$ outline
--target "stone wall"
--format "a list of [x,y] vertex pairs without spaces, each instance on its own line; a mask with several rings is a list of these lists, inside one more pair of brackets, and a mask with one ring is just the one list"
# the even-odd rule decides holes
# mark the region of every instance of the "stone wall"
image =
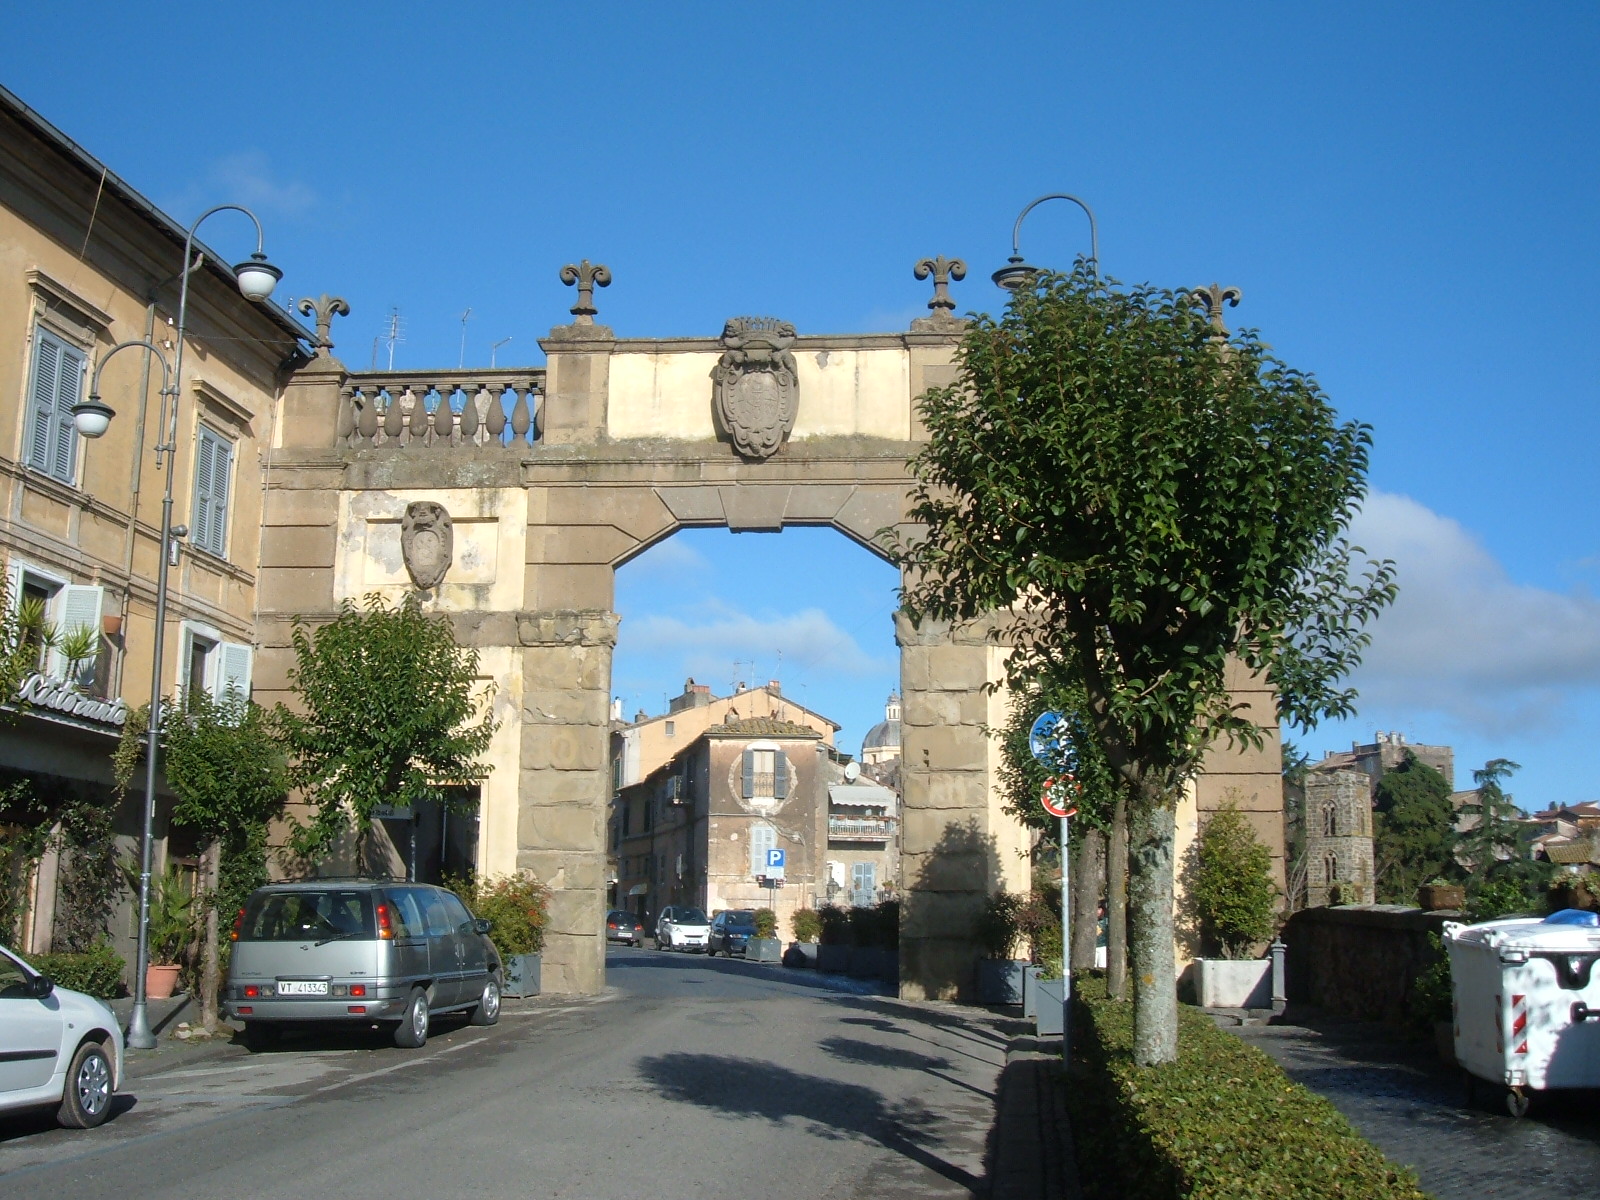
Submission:
[[1285,981],[1289,1002],[1310,1004],[1339,1015],[1398,1026],[1406,1023],[1415,979],[1435,961],[1436,953],[1428,939],[1457,915],[1389,905],[1354,905],[1331,908],[1308,908],[1293,915],[1281,935],[1288,948]]

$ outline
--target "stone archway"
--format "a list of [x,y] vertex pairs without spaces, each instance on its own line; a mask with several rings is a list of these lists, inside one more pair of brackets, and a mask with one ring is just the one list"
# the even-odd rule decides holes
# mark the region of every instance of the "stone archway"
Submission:
[[[554,991],[593,992],[603,985],[604,850],[616,567],[683,527],[774,531],[797,525],[829,526],[879,553],[879,531],[904,522],[910,480],[906,465],[922,436],[913,400],[953,378],[952,354],[962,326],[939,311],[906,334],[795,337],[781,322],[732,323],[723,338],[618,339],[579,304],[576,323],[551,331],[545,370],[350,373],[324,348],[286,387],[268,473],[259,592],[257,693],[267,703],[285,692],[290,621],[332,614],[342,600],[377,590],[397,597],[413,589],[399,541],[406,508],[427,501],[451,514],[452,567],[427,601],[479,649],[501,722],[482,796],[480,870],[530,869],[555,890],[543,980]],[[895,625],[902,656],[905,911],[902,925],[901,994],[913,998],[967,995],[975,957],[974,920],[985,896],[999,886],[1026,887],[1023,830],[1001,810],[991,784],[998,751],[983,729],[1003,723],[1004,697],[984,689],[999,678],[1004,651],[982,632],[913,626],[901,617]],[[1232,776],[1263,773],[1260,764],[1235,763]]]

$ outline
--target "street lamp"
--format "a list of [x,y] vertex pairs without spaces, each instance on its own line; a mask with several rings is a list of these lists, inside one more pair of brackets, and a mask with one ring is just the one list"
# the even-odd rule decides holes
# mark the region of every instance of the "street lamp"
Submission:
[[1089,220],[1091,240],[1091,252],[1088,262],[1098,276],[1098,241],[1096,221],[1093,212],[1084,201],[1073,195],[1062,193],[1055,193],[1038,197],[1027,205],[1018,216],[1013,231],[1013,249],[1007,265],[993,273],[992,278],[995,284],[1005,290],[1016,291],[1028,285],[1040,269],[1027,264],[1020,254],[1019,245],[1020,230],[1024,219],[1033,208],[1047,200],[1061,199],[1071,201],[1083,209]]
[[255,225],[258,245],[249,260],[233,267],[240,293],[253,303],[267,300],[283,273],[264,256],[262,225],[251,211],[237,205],[220,205],[207,210],[189,228],[184,245],[174,362],[169,372],[165,356],[148,341],[128,341],[115,346],[98,364],[87,399],[72,407],[75,426],[82,437],[102,437],[115,413],[99,396],[98,384],[105,365],[120,349],[142,345],[155,354],[163,366],[161,437],[154,449],[158,470],[167,455],[157,586],[141,852],[137,953],[134,978],[134,1001],[127,1034],[127,1046],[149,1049],[157,1044],[148,1022],[146,984],[149,951],[148,928],[157,755],[161,720],[161,686],[171,541],[186,535],[187,530],[172,523],[177,416],[180,395],[190,273],[200,265],[191,263],[196,230],[206,219],[220,211],[243,212]]

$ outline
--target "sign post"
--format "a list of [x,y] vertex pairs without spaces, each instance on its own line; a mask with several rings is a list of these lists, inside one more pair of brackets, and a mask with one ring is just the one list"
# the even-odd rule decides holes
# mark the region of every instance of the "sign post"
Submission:
[[1046,812],[1058,818],[1060,840],[1063,1009],[1062,1014],[1063,1064],[1069,1062],[1072,983],[1070,960],[1071,912],[1069,862],[1070,819],[1077,811],[1076,800],[1081,788],[1071,770],[1075,763],[1075,754],[1061,714],[1048,711],[1039,716],[1032,727],[1029,739],[1030,750],[1036,760],[1048,768],[1061,772],[1045,781],[1040,801]]
[[776,889],[782,886],[786,873],[786,850],[781,848],[768,848],[766,852],[765,873],[762,878],[762,885],[769,889],[769,907],[775,912]]

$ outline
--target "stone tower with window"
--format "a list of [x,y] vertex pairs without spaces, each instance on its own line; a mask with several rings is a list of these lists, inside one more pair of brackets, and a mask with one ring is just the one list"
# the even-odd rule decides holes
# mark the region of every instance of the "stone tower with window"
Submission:
[[1330,770],[1312,770],[1306,775],[1305,789],[1306,853],[1306,904],[1311,907],[1333,904],[1373,903],[1375,895],[1370,783],[1366,773],[1358,769],[1341,768]]

